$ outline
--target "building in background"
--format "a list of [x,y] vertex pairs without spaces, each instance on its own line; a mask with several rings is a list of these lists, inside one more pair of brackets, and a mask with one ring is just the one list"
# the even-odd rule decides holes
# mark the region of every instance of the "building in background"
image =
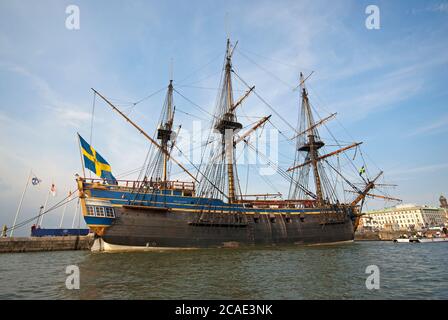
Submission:
[[446,209],[448,209],[448,203],[446,198],[442,195],[441,195],[439,199],[440,203],[440,207]]
[[401,230],[421,230],[436,227],[444,227],[448,225],[447,215],[446,209],[426,206],[420,206],[412,204],[406,204],[388,208],[371,211],[365,213],[362,218],[362,227],[366,230],[392,230],[396,231]]
[[445,213],[445,216],[447,222],[448,220],[448,203],[446,198],[442,195],[441,195],[439,199],[440,203],[440,207],[444,209]]

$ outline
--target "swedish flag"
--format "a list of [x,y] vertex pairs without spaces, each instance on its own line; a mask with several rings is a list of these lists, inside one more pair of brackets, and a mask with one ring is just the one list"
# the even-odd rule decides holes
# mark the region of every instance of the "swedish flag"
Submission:
[[105,159],[91,146],[78,134],[82,153],[84,161],[85,167],[92,171],[99,177],[105,179],[108,183],[112,184],[116,184],[117,182],[111,171],[111,167]]

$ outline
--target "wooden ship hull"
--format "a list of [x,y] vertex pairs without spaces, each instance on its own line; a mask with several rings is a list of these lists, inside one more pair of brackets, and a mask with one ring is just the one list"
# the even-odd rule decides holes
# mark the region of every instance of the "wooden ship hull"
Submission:
[[78,185],[80,190],[82,209],[85,221],[98,238],[110,245],[124,247],[143,248],[199,248],[248,246],[253,245],[308,244],[341,242],[354,240],[355,209],[343,205],[321,208],[299,208],[287,201],[264,201],[229,204],[218,199],[200,198],[188,194],[192,190],[166,190],[157,194],[132,192],[133,188],[89,183],[80,178]]
[[201,215],[208,222],[195,223],[198,219],[198,214],[180,211],[174,212],[150,210],[125,210],[118,210],[118,221],[106,230],[102,238],[106,243],[124,246],[161,248],[193,248],[226,247],[257,245],[305,244],[328,243],[350,241],[354,239],[353,225],[349,217],[338,223],[323,224],[318,214],[292,215],[288,223],[283,215],[274,213],[274,217],[268,214],[263,214],[254,222],[254,215],[234,215],[215,213],[210,213]]

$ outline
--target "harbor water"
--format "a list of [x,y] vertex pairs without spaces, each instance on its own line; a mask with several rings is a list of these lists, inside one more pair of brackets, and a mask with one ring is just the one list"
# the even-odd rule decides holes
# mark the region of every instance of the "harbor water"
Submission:
[[[162,252],[118,253],[92,253],[88,251],[73,251],[0,254],[0,299],[7,299],[448,299],[448,243],[420,244],[395,244],[391,242],[364,241],[344,244],[319,246],[210,249]],[[66,288],[66,268],[70,265],[78,266],[80,273],[80,288],[72,290]],[[380,289],[366,289],[366,268],[373,264],[379,268]]]

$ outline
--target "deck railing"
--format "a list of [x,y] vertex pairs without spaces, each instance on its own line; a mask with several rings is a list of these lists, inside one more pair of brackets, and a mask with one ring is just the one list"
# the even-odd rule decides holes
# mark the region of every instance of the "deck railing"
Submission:
[[81,178],[84,183],[103,185],[112,188],[116,187],[134,189],[144,188],[148,189],[159,190],[169,190],[190,191],[194,192],[195,186],[193,182],[185,181],[167,181],[135,180],[116,180],[117,184],[109,184],[105,179],[91,178]]

